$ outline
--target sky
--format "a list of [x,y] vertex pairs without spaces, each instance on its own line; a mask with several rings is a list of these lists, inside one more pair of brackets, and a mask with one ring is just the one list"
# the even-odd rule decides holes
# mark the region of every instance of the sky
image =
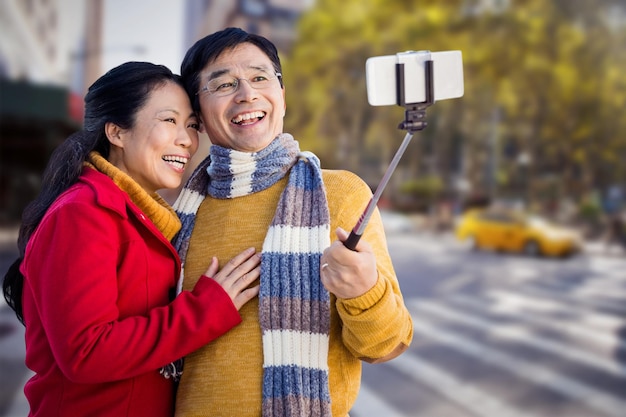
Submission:
[[102,58],[103,72],[126,61],[134,60],[147,61],[166,66],[176,73],[180,73],[180,63],[185,52],[183,45],[184,2],[167,0],[106,0],[104,8],[104,22],[103,47],[105,52]]

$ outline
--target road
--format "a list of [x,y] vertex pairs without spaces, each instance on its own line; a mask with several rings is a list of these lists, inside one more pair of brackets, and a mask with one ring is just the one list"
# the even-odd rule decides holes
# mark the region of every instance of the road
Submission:
[[[532,259],[520,256],[470,251],[462,247],[448,234],[436,235],[423,232],[407,232],[389,228],[388,242],[406,302],[414,321],[414,339],[409,351],[386,364],[364,365],[362,390],[350,417],[554,417],[622,417],[626,405],[626,257],[622,254],[606,255],[596,247],[570,259]],[[23,330],[7,307],[0,303],[0,417],[24,417],[28,410],[21,394],[22,383],[29,374],[23,364]],[[10,256],[6,252],[0,252],[0,271],[5,272]]]
[[568,259],[533,259],[522,256],[470,251],[462,247],[449,235],[409,234],[389,233],[389,246],[407,305],[414,321],[414,338],[410,349],[399,357],[385,364],[365,365],[360,396],[350,417],[478,417],[554,417],[623,417],[626,406],[626,258],[623,254],[606,255],[600,246],[589,244],[585,253]]
[[[29,371],[24,364],[24,328],[17,320],[13,312],[5,303],[4,297],[0,297],[0,417],[25,417],[29,411],[22,393],[22,387],[29,375]],[[0,228],[0,281],[4,276],[7,269],[17,256],[16,242],[17,238],[17,228]]]

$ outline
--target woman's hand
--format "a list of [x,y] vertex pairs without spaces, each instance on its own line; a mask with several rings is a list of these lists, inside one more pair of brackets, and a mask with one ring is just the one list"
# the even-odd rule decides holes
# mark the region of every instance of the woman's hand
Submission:
[[249,248],[234,257],[218,272],[219,265],[217,257],[213,257],[210,265],[205,274],[215,280],[228,294],[238,310],[246,303],[259,294],[260,285],[248,288],[260,275],[260,269],[261,253],[256,254],[254,248]]

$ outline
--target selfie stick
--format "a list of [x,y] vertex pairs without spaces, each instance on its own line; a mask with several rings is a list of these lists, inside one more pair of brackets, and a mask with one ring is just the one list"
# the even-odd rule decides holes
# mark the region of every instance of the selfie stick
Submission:
[[351,250],[355,249],[376,206],[380,197],[399,161],[415,132],[422,130],[428,125],[425,120],[426,112],[426,108],[434,103],[433,60],[426,60],[425,65],[426,101],[418,103],[405,103],[404,70],[404,63],[396,63],[396,87],[397,105],[405,107],[405,120],[398,125],[399,129],[408,131],[404,139],[387,169],[373,196],[351,232],[348,238],[344,243],[344,246]]

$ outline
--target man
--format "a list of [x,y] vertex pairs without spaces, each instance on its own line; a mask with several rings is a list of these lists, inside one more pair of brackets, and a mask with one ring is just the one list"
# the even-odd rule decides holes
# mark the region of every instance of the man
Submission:
[[181,288],[191,288],[202,273],[209,255],[229,260],[244,247],[262,248],[261,288],[258,300],[252,300],[240,310],[243,323],[216,341],[186,357],[177,396],[177,416],[347,416],[357,396],[361,377],[361,360],[373,363],[389,360],[406,350],[412,339],[412,322],[403,300],[388,252],[380,215],[376,211],[354,252],[342,245],[347,236],[345,229],[353,226],[371,197],[371,191],[359,177],[346,171],[321,170],[315,155],[301,151],[292,136],[282,132],[286,106],[280,61],[275,46],[266,39],[233,27],[204,37],[188,50],[180,72],[212,144],[209,156],[199,165],[174,205],[184,224],[176,242],[184,265]]

